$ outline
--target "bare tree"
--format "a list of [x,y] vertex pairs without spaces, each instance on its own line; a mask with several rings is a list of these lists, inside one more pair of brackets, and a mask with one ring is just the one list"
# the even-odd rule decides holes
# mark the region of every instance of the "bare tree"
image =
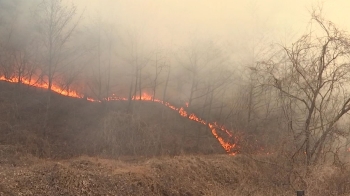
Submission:
[[165,52],[158,48],[155,50],[154,59],[150,61],[152,61],[151,66],[153,69],[152,74],[151,74],[153,78],[151,80],[152,96],[152,100],[153,102],[156,96],[157,88],[163,82],[161,79],[161,75],[164,70],[170,65],[167,65],[167,59],[170,58],[166,56]]
[[29,13],[28,10],[19,8],[23,2],[17,1],[7,2],[10,5],[4,6],[8,8],[1,13],[6,13],[6,19],[0,33],[4,36],[0,42],[1,50],[0,59],[1,71],[3,75],[8,79],[15,79],[18,83],[22,83],[23,79],[29,80],[31,83],[31,78],[34,73],[37,66],[37,49],[38,49],[33,31],[33,25],[32,21],[30,17],[24,22],[22,21],[24,17],[28,18]]
[[349,35],[339,29],[331,22],[324,19],[321,15],[319,11],[314,10],[312,14],[312,28],[308,33],[302,36],[294,43],[289,47],[282,47],[282,53],[267,61],[261,63],[265,70],[264,74],[268,74],[270,83],[280,94],[280,103],[289,111],[287,116],[294,139],[295,143],[294,154],[290,157],[294,159],[301,154],[307,166],[319,163],[322,158],[326,156],[328,152],[336,153],[333,148],[336,141],[334,138],[342,137],[345,133],[337,128],[337,123],[350,109],[350,93],[348,85],[350,84],[350,61]]
[[68,60],[72,56],[71,52],[72,47],[69,47],[69,42],[78,25],[79,20],[74,20],[77,13],[77,9],[75,5],[65,6],[61,0],[43,0],[38,6],[34,14],[37,22],[38,32],[40,35],[44,52],[42,72],[40,78],[43,82],[47,77],[48,91],[48,95],[47,99],[45,120],[43,122],[43,133],[46,134],[47,124],[49,116],[49,111],[51,103],[51,92],[54,80],[59,72],[64,72],[64,67],[70,64],[64,62]]
[[39,32],[42,37],[43,46],[47,54],[45,54],[44,67],[42,77],[47,77],[48,83],[48,89],[50,92],[52,87],[53,81],[55,76],[59,70],[59,66],[62,65],[62,61],[67,60],[69,53],[67,51],[67,47],[72,36],[78,25],[79,19],[75,21],[75,17],[77,13],[77,9],[75,5],[67,6],[63,5],[62,0],[43,0],[41,4],[38,5],[38,8],[35,13],[38,22]]
[[206,91],[207,87],[203,88],[200,84],[205,77],[205,73],[206,73],[214,67],[211,63],[213,63],[221,57],[219,52],[216,49],[216,47],[213,42],[208,41],[204,42],[198,41],[193,41],[188,47],[178,54],[177,58],[179,62],[185,70],[185,74],[189,75],[190,81],[190,89],[188,101],[189,108],[197,98],[198,99],[205,97],[207,93],[201,93],[202,90]]
[[143,71],[149,63],[150,60],[149,55],[152,53],[145,50],[144,41],[141,36],[139,32],[135,29],[129,32],[128,30],[126,38],[121,40],[121,42],[125,47],[126,51],[125,55],[123,59],[127,63],[130,70],[130,82],[128,99],[129,101],[128,106],[128,110],[131,111],[132,101],[134,100],[141,99],[142,95],[142,91],[144,88],[143,82],[144,78],[144,74]]
[[163,101],[167,101],[167,96],[166,98],[168,86],[171,72],[171,66],[169,61],[169,65],[167,67],[167,76],[166,78],[164,87],[163,92],[163,98],[162,96]]
[[92,28],[88,29],[91,32],[89,36],[89,40],[93,40],[90,52],[93,58],[90,62],[91,66],[90,72],[91,76],[90,78],[89,85],[90,89],[97,98],[97,99],[101,101],[110,97],[111,85],[112,60],[114,52],[113,25],[108,24],[102,21],[102,20],[99,16],[95,22]]

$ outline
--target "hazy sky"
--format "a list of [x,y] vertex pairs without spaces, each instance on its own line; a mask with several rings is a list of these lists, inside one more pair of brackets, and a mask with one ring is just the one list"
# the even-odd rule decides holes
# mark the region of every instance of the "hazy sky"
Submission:
[[[73,0],[81,8],[86,7],[86,16],[90,17],[98,13],[107,21],[124,27],[133,28],[147,32],[152,37],[165,41],[187,39],[193,37],[222,38],[231,40],[237,37],[240,39],[251,36],[256,33],[265,34],[271,34],[273,38],[285,39],[286,35],[298,32],[302,32],[305,28],[310,17],[308,11],[313,5],[317,5],[322,1],[310,0],[203,0]],[[323,1],[324,12],[327,18],[333,21],[343,28],[348,30],[350,24],[347,24],[347,13],[350,9],[350,1],[346,0],[329,0]]]

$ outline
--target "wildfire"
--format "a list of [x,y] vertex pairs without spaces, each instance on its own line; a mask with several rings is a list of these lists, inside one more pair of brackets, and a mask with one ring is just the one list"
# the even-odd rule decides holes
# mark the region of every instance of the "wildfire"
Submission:
[[[209,125],[208,125],[212,132],[212,133],[216,139],[220,142],[221,145],[225,150],[228,154],[232,155],[236,155],[238,153],[235,150],[236,144],[233,144],[229,142],[224,141],[224,139],[218,135],[217,130],[217,126],[215,124],[209,123]],[[231,135],[230,137],[232,137]]]
[[[193,113],[190,114],[182,107],[179,108],[173,105],[168,102],[162,101],[163,100],[153,98],[152,96],[144,92],[141,96],[133,96],[131,100],[151,101],[159,103],[173,110],[178,112],[180,116],[204,125],[207,125],[210,129],[213,135],[218,141],[224,149],[229,155],[236,155],[238,151],[237,152],[237,147],[235,143],[231,142],[233,138],[233,134],[224,126],[220,126],[215,122],[208,122],[202,119]],[[84,98],[88,101],[93,102],[99,102],[99,100],[83,96],[77,92],[72,90],[65,90],[60,87],[56,85],[52,85],[51,90],[62,95],[77,98]],[[9,82],[13,83],[20,83],[44,89],[48,89],[48,83],[38,83],[33,80],[33,81],[24,78],[19,82],[18,78],[12,77],[14,78],[9,79],[3,76],[0,76],[0,80]],[[127,98],[119,97],[113,94],[113,95],[105,99],[107,101],[124,101],[128,100]],[[221,133],[227,136],[225,137],[220,137]],[[189,106],[187,102],[185,107]],[[220,131],[220,134],[217,132]]]
[[[65,90],[60,87],[56,85],[52,85],[51,88],[51,90],[62,95],[77,98],[82,98],[82,96],[78,93],[76,91],[70,90]],[[48,84],[46,83],[40,83],[33,81],[35,80],[30,80],[23,78],[22,78],[20,83],[36,87],[46,89],[48,89]],[[9,82],[14,83],[19,83],[19,79],[14,77],[9,79],[3,76],[0,76],[0,80]]]
[[[227,137],[225,137],[230,139],[228,140],[232,140],[233,136],[233,134],[224,126],[220,126],[215,122],[209,123],[197,116],[196,114],[192,113],[190,114],[182,107],[179,108],[175,106],[170,104],[169,102],[165,102],[159,99],[153,99],[153,97],[152,96],[145,93],[142,93],[141,98],[138,96],[134,96],[132,99],[134,100],[153,101],[164,105],[169,108],[178,112],[180,116],[184,117],[196,122],[206,125],[210,128],[212,133],[214,136],[219,142],[226,152],[230,155],[236,155],[238,151],[237,152],[237,148],[236,144],[225,140],[223,137],[219,136],[218,131],[219,130],[223,133],[227,135]],[[186,103],[186,107],[188,107],[188,103]],[[127,100],[125,98],[121,100]]]

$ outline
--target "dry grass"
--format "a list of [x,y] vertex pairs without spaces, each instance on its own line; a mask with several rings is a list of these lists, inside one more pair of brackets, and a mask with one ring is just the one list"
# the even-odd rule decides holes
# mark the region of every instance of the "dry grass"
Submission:
[[234,168],[238,165],[229,163],[235,163],[234,158],[230,157],[214,156],[210,157],[206,156],[183,156],[179,157],[155,159],[124,161],[113,160],[83,157],[67,160],[58,161],[38,160],[34,163],[24,166],[0,165],[1,169],[0,176],[0,195],[94,195],[225,195],[233,192],[238,186],[238,172]]
[[306,191],[308,195],[327,195],[346,196],[350,195],[350,173],[348,169],[341,168],[332,166],[318,166],[313,168],[310,176],[305,180],[307,184],[307,189]]
[[[70,159],[56,160],[39,159],[30,155],[18,152],[16,148],[9,146],[0,146],[0,172],[0,195],[180,195],[225,195],[240,196],[244,195],[259,196],[272,195],[285,196],[295,195],[295,190],[300,188],[292,186],[288,180],[289,172],[278,168],[271,164],[274,158],[269,157],[253,156],[255,157],[218,155],[184,156],[149,158],[127,156],[115,160],[84,156]],[[307,196],[323,196],[334,195],[343,196],[350,195],[350,171],[332,166],[312,168],[312,175],[304,179],[307,184]]]

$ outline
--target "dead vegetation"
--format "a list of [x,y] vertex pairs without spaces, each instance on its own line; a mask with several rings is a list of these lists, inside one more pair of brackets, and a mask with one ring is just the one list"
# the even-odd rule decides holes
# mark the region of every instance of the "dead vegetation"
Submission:
[[[217,193],[228,193],[236,189],[238,181],[237,177],[238,173],[236,167],[241,167],[236,164],[226,164],[231,162],[234,163],[234,158],[226,156],[182,156],[172,158],[168,157],[148,159],[135,159],[111,160],[98,158],[82,157],[71,159],[58,161],[40,160],[33,157],[33,161],[25,165],[1,164],[0,195],[110,195],[217,195]],[[16,159],[12,157],[12,162]]]
[[[294,195],[298,187],[293,187],[288,178],[290,171],[277,169],[275,165],[270,164],[272,157],[255,157],[256,159],[240,155],[236,156],[218,155],[184,156],[149,158],[135,157],[121,157],[115,160],[84,156],[70,159],[58,160],[39,159],[32,156],[13,152],[17,150],[9,146],[0,146],[1,157],[0,172],[0,195],[189,195],[231,195],[235,196],[244,195],[260,196],[267,195],[278,195],[287,196]],[[309,178],[304,181],[308,183],[307,196],[328,195],[335,195],[344,196],[350,194],[350,170],[341,170],[335,167],[314,167]]]

